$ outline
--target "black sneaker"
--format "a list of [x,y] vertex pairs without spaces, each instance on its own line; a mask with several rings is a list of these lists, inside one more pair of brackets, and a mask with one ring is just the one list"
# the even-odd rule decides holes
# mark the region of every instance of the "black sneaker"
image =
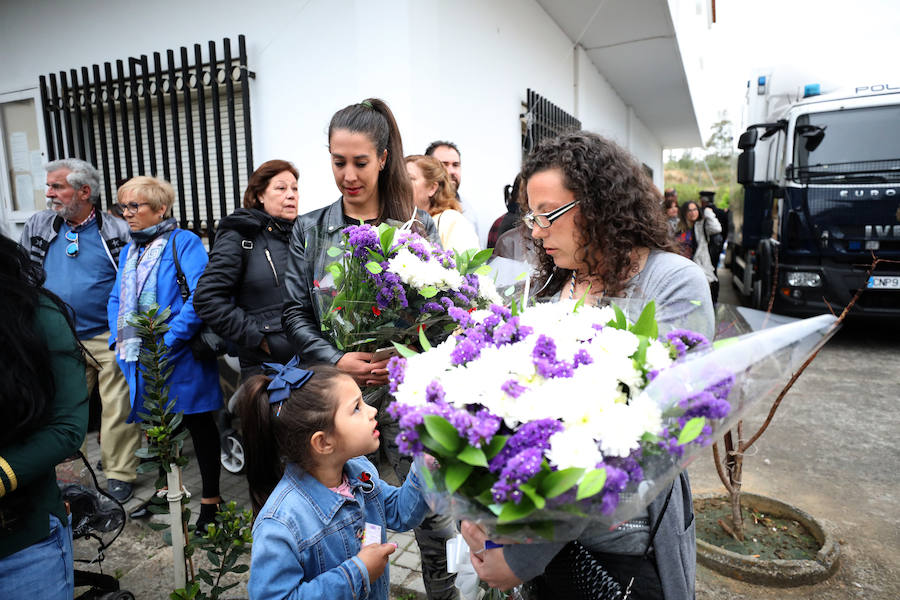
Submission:
[[108,491],[118,502],[123,504],[133,497],[133,487],[131,483],[113,479],[108,479]]

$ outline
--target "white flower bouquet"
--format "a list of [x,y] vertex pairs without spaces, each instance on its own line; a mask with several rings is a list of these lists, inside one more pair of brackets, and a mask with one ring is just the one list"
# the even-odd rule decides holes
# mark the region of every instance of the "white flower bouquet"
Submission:
[[736,419],[766,379],[752,377],[753,365],[767,358],[775,361],[800,340],[820,336],[828,323],[812,320],[743,338],[716,348],[700,335],[679,329],[659,338],[653,303],[649,303],[635,323],[628,323],[619,308],[582,306],[573,302],[536,305],[519,314],[498,306],[472,313],[449,309],[461,328],[454,336],[418,355],[403,349],[404,358],[393,358],[388,366],[394,402],[389,409],[402,428],[397,440],[401,450],[419,456],[426,452],[437,456],[440,467],[431,475],[429,500],[435,510],[482,522],[493,535],[525,539],[572,539],[590,519],[612,525],[637,516],[717,434]]

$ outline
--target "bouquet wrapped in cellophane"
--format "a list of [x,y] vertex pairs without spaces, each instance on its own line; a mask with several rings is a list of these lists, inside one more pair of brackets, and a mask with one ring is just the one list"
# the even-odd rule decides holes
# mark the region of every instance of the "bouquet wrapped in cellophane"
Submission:
[[322,317],[322,329],[339,349],[347,351],[370,351],[391,346],[392,341],[404,344],[417,343],[421,331],[432,339],[445,339],[457,325],[447,313],[450,308],[474,310],[500,301],[485,264],[492,251],[472,249],[461,253],[442,250],[414,232],[384,224],[377,226],[362,224],[345,227],[341,244],[329,248],[328,255],[334,259],[316,290]]
[[418,355],[404,350],[387,365],[395,401],[389,409],[402,428],[397,440],[402,451],[418,456],[428,453],[438,458],[438,470],[426,474],[429,503],[435,511],[477,521],[494,537],[508,537],[521,541],[574,539],[589,524],[611,526],[642,514],[656,495],[665,490],[700,450],[738,419],[748,404],[767,395],[820,341],[834,317],[819,317],[714,344],[694,332],[674,329],[660,338],[652,301],[632,324],[616,306],[599,308],[566,301],[533,306],[518,314],[497,305],[472,313],[449,309],[461,328],[447,340]]

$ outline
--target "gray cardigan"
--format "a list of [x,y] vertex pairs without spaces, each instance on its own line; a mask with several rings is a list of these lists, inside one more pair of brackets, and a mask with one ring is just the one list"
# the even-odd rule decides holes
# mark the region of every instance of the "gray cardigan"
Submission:
[[[622,298],[612,300],[623,309],[631,320],[635,320],[648,301],[655,300],[661,332],[677,327],[691,329],[712,338],[714,331],[714,313],[709,288],[702,270],[693,262],[677,254],[653,250],[649,256],[643,270],[629,281]],[[660,526],[653,540],[654,556],[660,577],[665,600],[689,600],[695,598],[696,552],[695,526],[690,486],[687,473],[683,471],[673,484],[671,498],[666,509],[662,512],[668,493],[662,493],[647,507],[650,527],[661,517]],[[527,581],[541,574],[552,559],[564,547],[564,542],[547,544],[524,544],[508,545],[503,548],[504,558],[518,578]],[[588,527],[579,538],[590,549],[589,540],[599,529]],[[645,529],[632,535],[648,535]],[[627,541],[622,545],[635,546]]]

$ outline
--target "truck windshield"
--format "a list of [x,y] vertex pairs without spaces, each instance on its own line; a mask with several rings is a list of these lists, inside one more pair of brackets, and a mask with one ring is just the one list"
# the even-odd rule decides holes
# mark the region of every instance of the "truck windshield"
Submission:
[[900,181],[900,105],[862,108],[801,115],[796,122],[794,137],[794,164],[789,176],[794,179],[806,182],[826,183],[841,182],[875,183]]

